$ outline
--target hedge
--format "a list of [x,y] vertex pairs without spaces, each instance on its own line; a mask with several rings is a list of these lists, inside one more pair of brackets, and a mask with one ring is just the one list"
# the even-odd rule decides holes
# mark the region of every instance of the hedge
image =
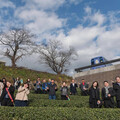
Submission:
[[99,109],[81,108],[76,108],[70,107],[72,108],[51,107],[30,107],[16,108],[4,107],[0,107],[0,120],[119,120],[120,118],[120,110],[118,109]]
[[[48,99],[48,95],[36,95],[38,96],[34,95],[36,96],[31,95],[29,101],[29,106],[40,107],[79,107],[77,108],[85,107],[89,107],[88,101],[88,97],[74,96],[70,96],[71,101],[70,99],[70,101],[66,100],[68,101],[64,100],[59,100],[61,99],[57,97],[58,100],[50,100]],[[43,96],[44,96],[44,99],[40,97]]]

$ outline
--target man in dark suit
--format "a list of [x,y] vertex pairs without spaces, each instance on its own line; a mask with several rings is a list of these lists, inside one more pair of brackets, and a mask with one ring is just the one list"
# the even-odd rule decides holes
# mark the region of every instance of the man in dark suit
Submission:
[[75,95],[77,93],[77,89],[75,89],[79,86],[75,83],[75,79],[74,81],[73,79],[70,85],[70,93],[71,95]]
[[88,92],[89,84],[85,83],[85,81],[86,80],[82,79],[82,82],[79,87],[80,87],[81,91],[81,95],[83,96],[87,96],[88,94]]
[[115,91],[116,95],[117,107],[120,108],[120,77],[118,75],[116,78],[116,83],[113,83],[113,88]]
[[111,86],[110,88],[108,81],[104,81],[104,87],[102,89],[102,99],[104,103],[104,107],[107,108],[114,108],[114,100],[115,92]]

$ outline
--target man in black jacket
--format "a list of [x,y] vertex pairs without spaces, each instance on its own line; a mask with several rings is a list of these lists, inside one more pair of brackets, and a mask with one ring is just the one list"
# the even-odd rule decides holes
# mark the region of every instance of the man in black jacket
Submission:
[[82,82],[79,87],[80,87],[82,97],[83,96],[87,96],[88,94],[88,92],[89,84],[86,83],[84,79],[82,79]]
[[117,107],[120,108],[120,77],[118,75],[116,78],[116,83],[113,83],[113,88],[115,91],[116,95]]
[[71,95],[75,95],[77,93],[77,89],[75,89],[79,86],[75,83],[75,79],[74,81],[73,79],[70,85],[70,93]]
[[115,92],[111,86],[110,88],[108,81],[104,81],[104,87],[102,89],[102,99],[104,103],[104,107],[107,108],[114,108],[114,100]]
[[52,78],[51,82],[52,83],[48,85],[47,89],[49,92],[49,99],[54,99],[55,101],[56,97],[57,85],[56,85],[54,80]]

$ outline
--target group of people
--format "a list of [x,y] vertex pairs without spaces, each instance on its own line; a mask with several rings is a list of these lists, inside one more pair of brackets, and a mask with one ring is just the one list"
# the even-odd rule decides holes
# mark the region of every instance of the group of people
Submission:
[[[79,86],[79,87],[81,91],[81,96],[89,96],[89,104],[90,108],[101,108],[103,106],[106,108],[113,108],[115,107],[115,103],[118,103],[116,104],[117,108],[120,108],[120,78],[118,75],[115,79],[115,81],[112,81],[112,87],[110,86],[108,81],[104,81],[103,84],[104,87],[101,90],[101,92],[99,88],[99,83],[96,81],[93,82],[91,86],[92,87],[89,87],[89,83],[86,83],[84,79],[82,79],[82,81],[80,85]],[[70,94],[76,95],[75,94],[77,93],[77,89],[76,89],[78,86],[74,81],[73,79],[72,82],[70,86]],[[116,102],[115,101],[114,97],[115,99],[116,97]]]
[[[76,95],[77,93],[77,87],[79,87],[80,87],[81,91],[81,95],[83,95],[87,96],[89,94],[88,92],[89,84],[84,82],[86,81],[84,80],[82,80],[82,83],[78,86],[78,85],[75,81],[74,79],[73,79],[70,84],[69,86],[65,83],[67,82],[63,82],[60,88],[61,94],[61,100],[70,100],[69,95],[69,88],[70,90],[70,95]],[[47,83],[46,80],[44,80],[41,82],[39,77],[36,82],[35,80],[34,86],[35,90],[35,93],[38,93],[49,94],[49,99],[56,99],[56,92],[58,89],[57,85],[53,79],[51,80],[50,78]]]
[[[55,100],[56,98],[56,92],[58,89],[57,84],[56,84],[54,79],[49,79],[47,83],[46,80],[40,81],[40,78],[38,78],[33,85],[30,79],[28,79],[24,84],[23,81],[18,78],[16,79],[14,79],[14,83],[13,84],[5,79],[4,77],[1,81],[0,79],[0,105],[3,106],[27,106],[28,104],[28,95],[33,86],[35,93],[40,93],[47,94],[49,95],[49,99],[51,99]],[[117,107],[120,108],[120,78],[118,75],[115,82],[113,82],[113,86],[111,88],[110,86],[108,82],[109,81],[104,81],[104,86],[101,90],[101,93],[99,87],[97,80],[96,82],[95,80],[89,88],[89,83],[86,83],[84,79],[82,79],[81,83],[78,85],[73,79],[71,82],[69,87],[64,81],[62,84],[60,88],[61,94],[61,100],[70,100],[69,95],[69,88],[70,90],[70,95],[76,95],[77,93],[77,87],[79,87],[81,91],[81,95],[84,96],[89,96],[89,104],[90,108],[101,108],[103,104],[105,108],[114,108],[115,106],[115,102],[114,97],[116,97],[116,99]],[[17,91],[16,96],[14,96],[14,93],[16,89]]]
[[[28,102],[29,87],[29,83],[27,82],[26,82],[23,84],[19,84],[19,87],[18,84],[16,88],[16,81],[19,79],[15,79],[17,80],[12,84],[9,80],[8,82],[4,77],[1,81],[0,79],[0,105],[3,106],[27,106]],[[15,97],[14,95],[15,89],[17,89],[17,93]]]
[[43,79],[41,83],[40,78],[37,78],[37,81],[34,81],[34,87],[35,93],[39,94],[43,94],[41,93],[46,94],[48,93],[47,89],[48,85],[52,84],[51,83],[51,79],[47,80],[49,81],[47,83],[45,79],[44,80]]
[[101,100],[100,97],[100,91],[99,86],[97,81],[94,81],[92,85],[89,90],[89,97],[90,95],[89,100],[89,104],[91,108],[101,108],[103,104],[105,108],[114,108],[115,106],[115,101],[114,97],[116,98],[117,108],[120,108],[120,77],[118,76],[117,75],[115,82],[112,83],[112,87],[111,88],[108,82],[109,81],[104,81],[104,86],[101,91]]
[[[74,81],[73,79],[70,85],[70,94],[73,95],[77,94],[77,87],[78,87],[80,88],[81,92],[81,96],[89,96],[89,104],[90,108],[101,108],[103,106],[106,108],[114,108],[116,104],[117,108],[120,108],[120,78],[118,75],[115,79],[115,81],[112,81],[112,86],[110,86],[108,81],[104,81],[103,84],[103,89],[102,87],[101,92],[99,88],[99,83],[96,81],[95,80],[89,88],[89,83],[86,83],[84,79],[82,79],[81,84],[80,82],[79,86],[77,84],[76,82],[75,84],[75,79]],[[65,89],[68,90],[68,87]],[[116,99],[116,103],[115,101]]]
[[[58,89],[57,84],[56,84],[54,79],[49,79],[47,83],[45,79],[41,82],[39,77],[36,82],[35,80],[34,86],[35,92],[36,93],[40,94],[38,93],[43,94],[49,94],[49,99],[51,99],[55,100],[56,98],[56,92]],[[61,93],[61,99],[64,100],[68,100],[69,99],[68,94],[68,88],[65,82],[64,81],[60,89]]]

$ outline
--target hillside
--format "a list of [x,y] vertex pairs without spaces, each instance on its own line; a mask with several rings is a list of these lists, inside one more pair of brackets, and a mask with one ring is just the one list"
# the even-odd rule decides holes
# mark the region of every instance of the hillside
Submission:
[[54,79],[58,82],[65,81],[69,82],[72,78],[68,76],[64,75],[58,75],[45,72],[42,72],[29,69],[25,68],[19,68],[21,67],[16,68],[12,68],[8,66],[0,66],[0,79],[2,79],[4,77],[8,80],[12,81],[12,78],[20,77],[21,78],[25,81],[29,78],[33,81],[37,79],[39,76],[41,80],[46,79],[46,80],[50,79]]

